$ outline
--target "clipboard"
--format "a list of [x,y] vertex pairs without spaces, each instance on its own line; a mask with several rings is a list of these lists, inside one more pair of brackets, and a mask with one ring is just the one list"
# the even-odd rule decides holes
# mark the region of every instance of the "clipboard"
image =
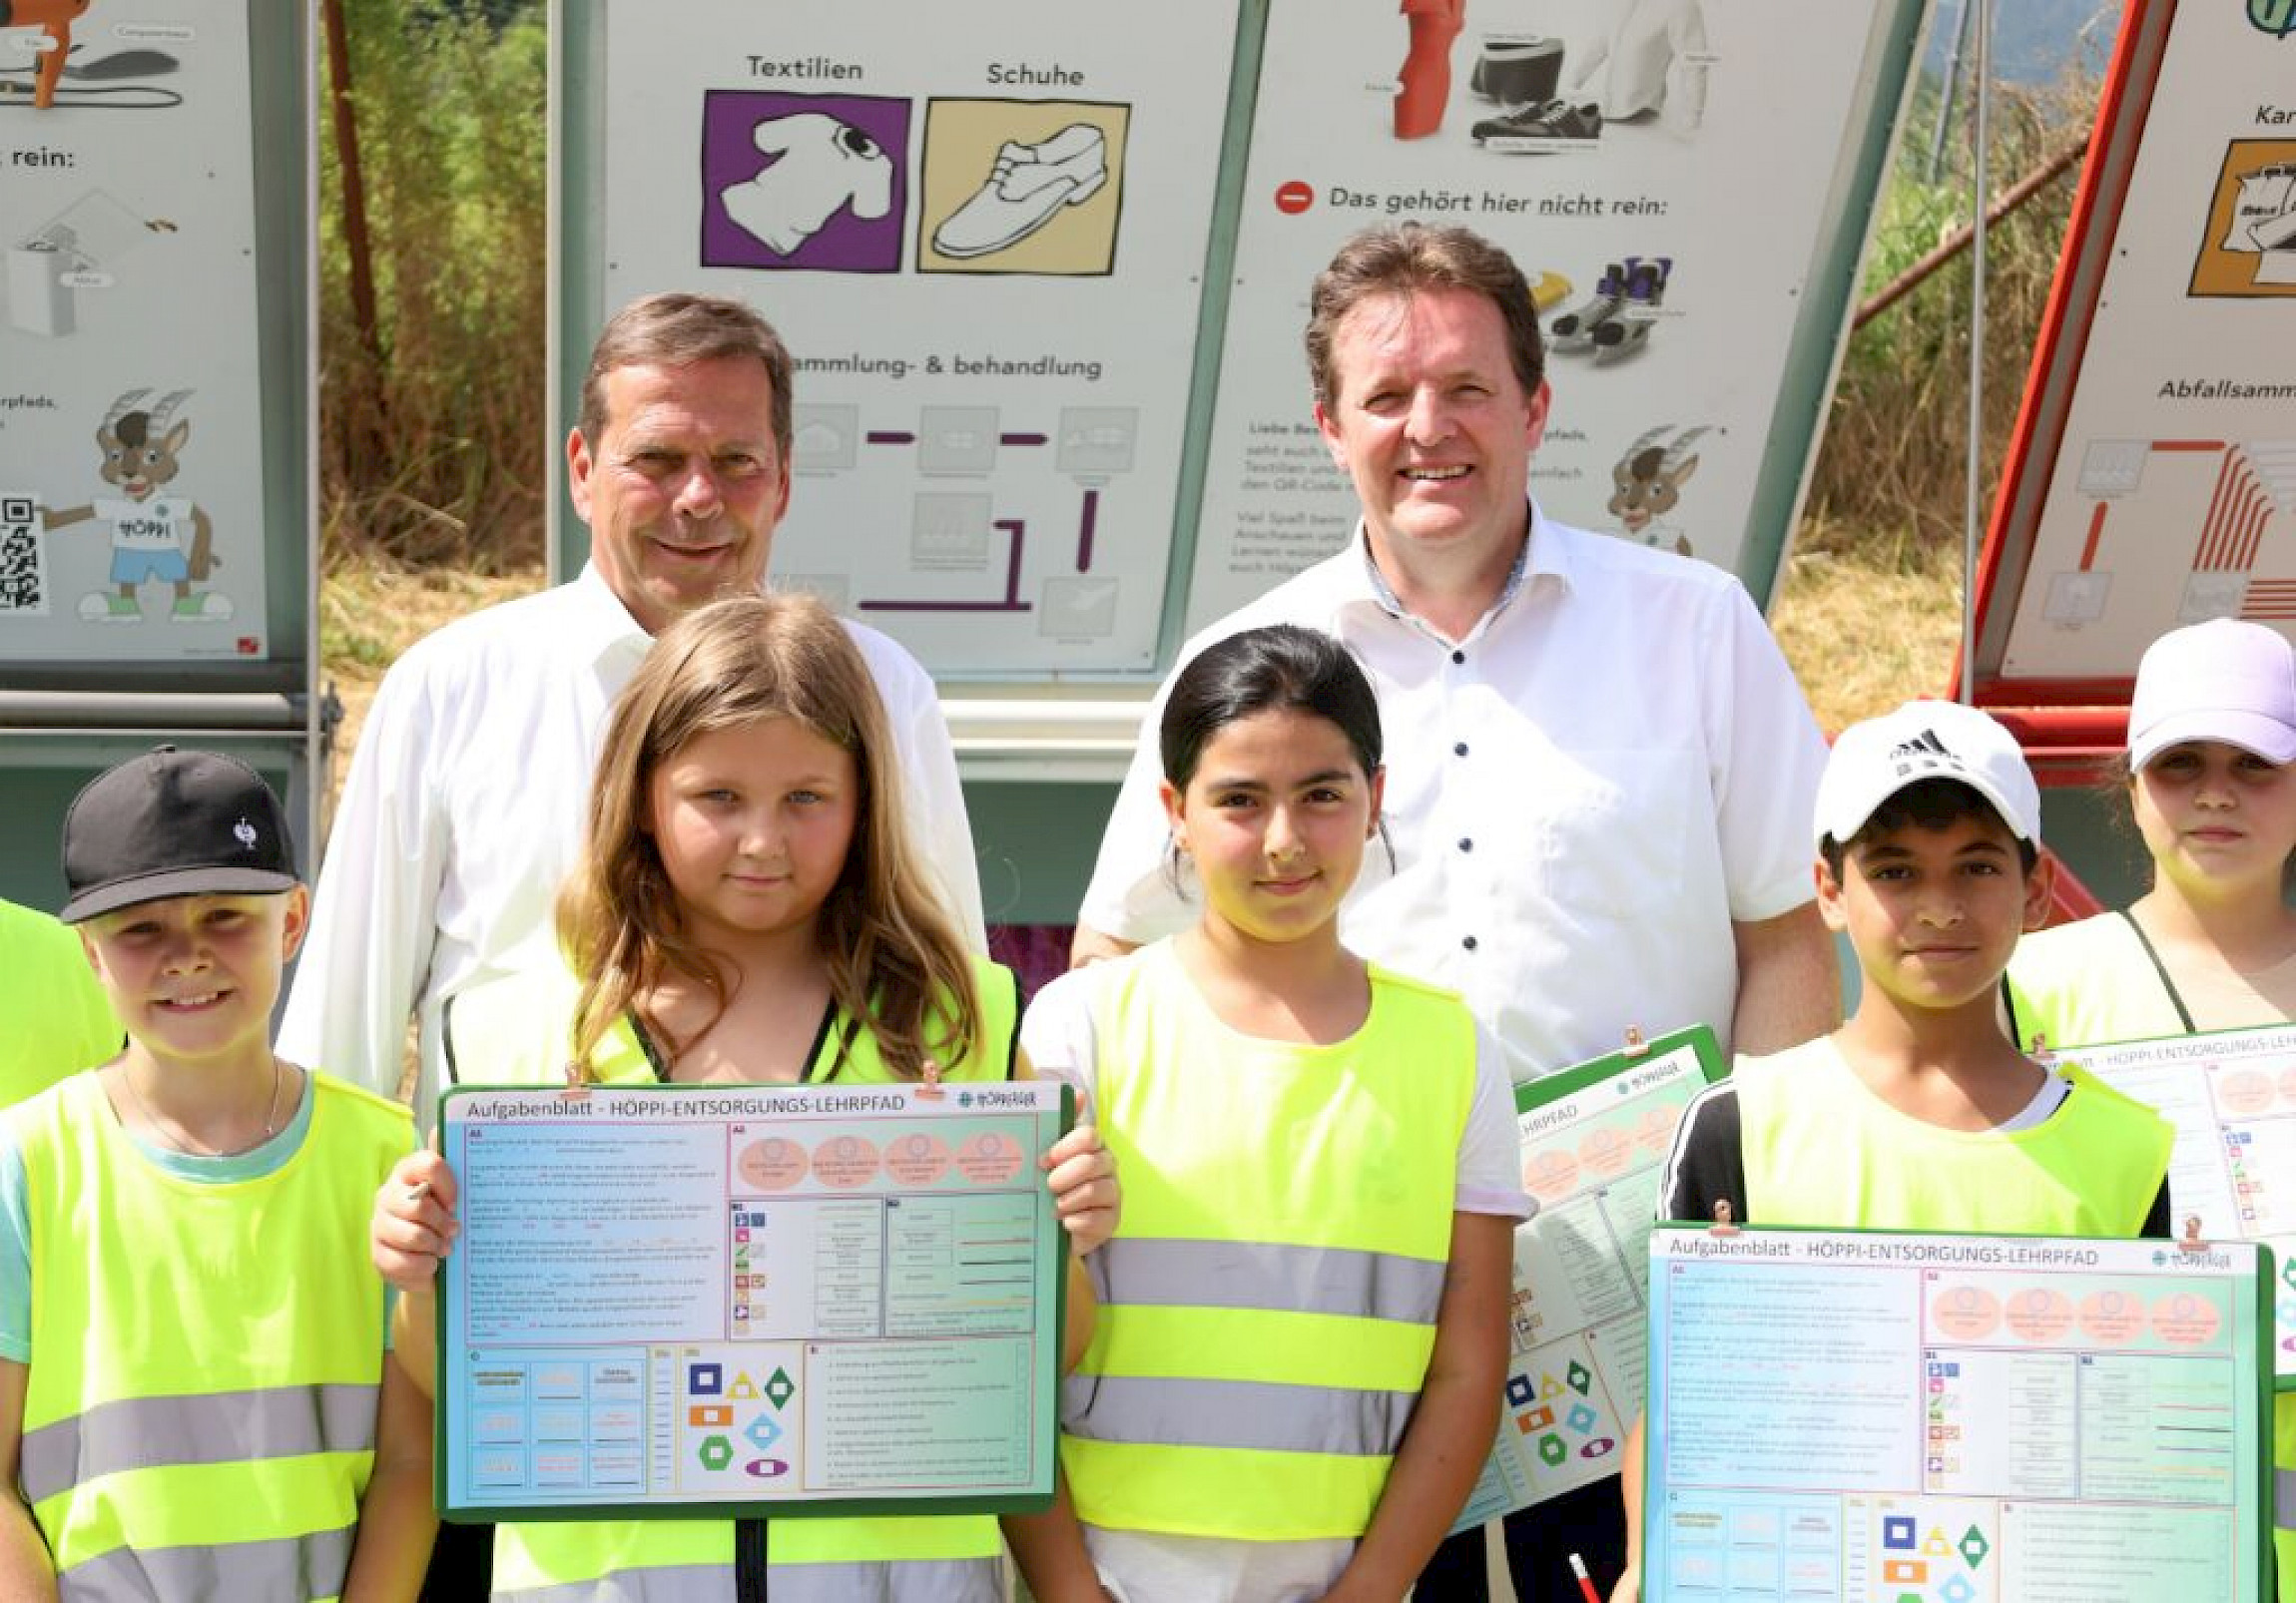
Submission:
[[1644,1340],[1644,1243],[1656,1218],[1661,1176],[1682,1113],[1697,1093],[1726,1073],[1714,1033],[1700,1025],[1645,1041],[1636,1036],[1619,1050],[1514,1088],[1524,1185],[1539,1211],[1516,1229],[1510,1308],[1510,1349],[1497,1437],[1454,1530],[1466,1529],[1620,1473],[1621,1449],[1641,1405]]
[[2296,1025],[2276,1025],[2081,1047],[2046,1056],[2077,1066],[2114,1089],[2155,1109],[2176,1131],[2168,1174],[2176,1235],[2185,1236],[2196,1219],[2200,1241],[2261,1241],[2271,1248],[2279,1267],[2272,1302],[2274,1327],[2270,1347],[2275,1391],[2296,1393]]
[[1067,1241],[1035,1161],[1074,1121],[1074,1092],[1052,1081],[973,1083],[450,1088],[440,1099],[440,1147],[457,1180],[461,1232],[440,1271],[435,1500],[455,1521],[998,1513],[1048,1508],[1054,1487],[1057,1373],[1066,1308]]
[[2272,1596],[2269,1393],[2266,1378],[2271,1253],[2257,1243],[2220,1243],[2199,1255],[2156,1241],[1744,1228],[1729,1235],[1669,1224],[1652,1234],[1643,1547],[1646,1596],[1685,1596],[1777,1578],[1780,1592],[1819,1599],[1916,1593],[1987,1601],[2044,1594],[2115,1603],[2189,1597],[2268,1603]]

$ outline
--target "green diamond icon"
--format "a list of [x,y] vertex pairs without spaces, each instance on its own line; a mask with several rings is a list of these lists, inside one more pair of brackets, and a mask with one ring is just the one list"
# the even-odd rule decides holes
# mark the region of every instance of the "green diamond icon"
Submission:
[[783,1368],[777,1367],[764,1386],[765,1393],[777,1409],[784,1407],[797,1388],[795,1383]]
[[1590,1393],[1592,1374],[1584,1365],[1574,1359],[1568,1366],[1566,1377],[1569,1387],[1582,1396]]
[[1973,1524],[1958,1543],[1960,1551],[1971,1568],[1977,1569],[1990,1552],[1990,1544],[1981,1529]]
[[1567,1449],[1560,1436],[1550,1433],[1541,1437],[1538,1446],[1539,1458],[1548,1466],[1559,1466],[1567,1456]]
[[2296,1256],[2292,1256],[2283,1262],[2282,1277],[2284,1281],[2292,1290],[2296,1290]]
[[734,1447],[725,1435],[712,1434],[703,1440],[698,1450],[698,1456],[704,1467],[712,1471],[722,1471],[729,1467],[734,1457]]

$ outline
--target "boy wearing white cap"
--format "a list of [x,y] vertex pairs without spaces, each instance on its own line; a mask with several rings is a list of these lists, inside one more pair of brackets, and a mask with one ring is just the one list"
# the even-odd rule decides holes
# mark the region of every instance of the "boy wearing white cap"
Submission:
[[[2012,1022],[2020,1041],[2042,1036],[2053,1050],[2203,1031],[2278,1025],[2296,1020],[2296,918],[2285,893],[2296,833],[2296,651],[2273,629],[2250,622],[2216,620],[2164,634],[2143,655],[2133,691],[2125,784],[2134,819],[2154,864],[2152,887],[2128,908],[2043,932],[2019,948],[2007,979]],[[2296,1599],[2296,1395],[2282,1393],[2275,1409],[2275,1522],[2281,1599]]]
[[[1988,715],[1952,702],[1915,702],[1842,733],[1820,781],[1815,823],[1817,900],[1828,927],[1847,936],[1861,969],[1862,991],[1854,1016],[1832,1034],[1772,1056],[1739,1059],[1732,1076],[1700,1096],[1682,1122],[1663,1182],[1661,1217],[1784,1226],[2117,1237],[2168,1236],[2167,1167],[2173,1132],[2158,1115],[2069,1066],[2050,1072],[2020,1052],[2001,1023],[1998,988],[2021,933],[2038,926],[2050,901],[2051,867],[2038,857],[2039,793],[2013,737]],[[1613,1598],[1632,1598],[1640,1564],[1640,1427],[1626,1454],[1630,1574]]]

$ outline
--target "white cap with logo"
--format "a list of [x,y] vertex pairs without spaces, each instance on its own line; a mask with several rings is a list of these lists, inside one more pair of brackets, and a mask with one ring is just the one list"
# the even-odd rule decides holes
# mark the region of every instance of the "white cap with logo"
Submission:
[[1890,797],[1925,780],[1944,779],[1966,784],[1986,799],[2016,837],[2037,845],[2041,836],[2038,788],[2013,736],[1990,715],[1956,702],[1927,700],[1910,702],[1888,714],[1853,725],[1836,738],[1817,791],[1815,839],[1848,843]]

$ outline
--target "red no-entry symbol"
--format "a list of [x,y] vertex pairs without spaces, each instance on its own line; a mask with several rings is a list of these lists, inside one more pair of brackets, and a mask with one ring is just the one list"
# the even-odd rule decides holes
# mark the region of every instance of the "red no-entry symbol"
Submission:
[[1289,215],[1298,215],[1310,209],[1314,202],[1314,192],[1308,184],[1302,181],[1294,180],[1280,185],[1275,193],[1275,203],[1279,211]]

